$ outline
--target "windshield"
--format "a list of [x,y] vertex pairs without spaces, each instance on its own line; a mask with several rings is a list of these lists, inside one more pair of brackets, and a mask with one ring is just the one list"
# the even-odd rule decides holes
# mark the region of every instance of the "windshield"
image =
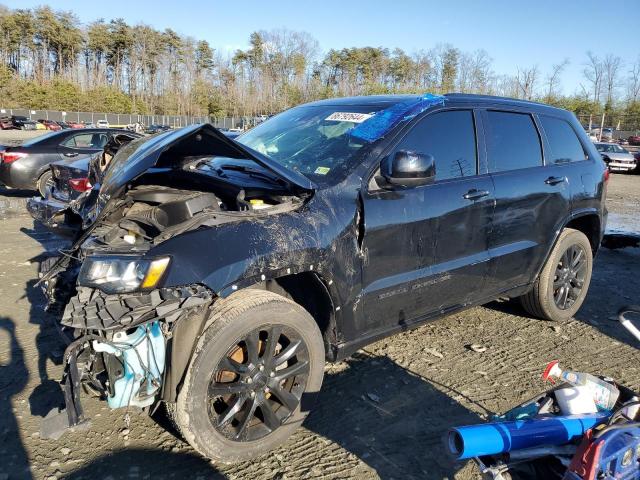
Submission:
[[628,151],[618,145],[614,144],[599,144],[597,145],[596,146],[598,151],[602,152],[613,153],[628,153]]
[[260,124],[234,140],[259,152],[289,169],[296,171],[319,183],[333,183],[344,177],[352,167],[359,151],[369,143],[348,134],[351,129],[369,118],[384,107],[379,106],[331,105],[303,106],[290,109]]

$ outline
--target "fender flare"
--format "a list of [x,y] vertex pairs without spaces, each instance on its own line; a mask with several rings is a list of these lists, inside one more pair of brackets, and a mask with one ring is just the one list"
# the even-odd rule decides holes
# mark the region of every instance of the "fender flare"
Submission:
[[542,270],[546,264],[551,254],[557,243],[561,233],[567,226],[572,221],[579,218],[590,216],[594,216],[598,217],[600,222],[602,222],[601,216],[596,208],[586,208],[571,213],[566,217],[563,220],[559,227],[554,233],[553,241],[550,244],[543,261],[536,271],[533,281],[538,278]]
[[[165,369],[161,398],[165,401],[174,402],[182,387],[184,376],[193,356],[194,349],[201,335],[212,323],[212,311],[218,301],[223,300],[236,291],[246,292],[252,288],[264,288],[266,280],[276,281],[288,275],[277,277],[262,275],[257,280],[253,277],[243,279],[232,285],[243,285],[233,290],[230,286],[224,289],[225,295],[220,295],[211,303],[207,306],[190,313],[178,321],[167,352],[168,363]],[[312,274],[317,280],[329,302],[329,315],[327,329],[323,336],[327,358],[331,360],[335,355],[334,343],[336,334],[335,302],[335,296],[332,292],[328,281],[317,272],[310,270],[295,269],[297,273],[305,273]],[[275,293],[283,294],[302,306],[313,316],[314,314],[308,307],[297,302],[295,298],[288,294],[284,288],[280,287],[281,292],[277,290]],[[284,271],[294,271],[293,267]]]

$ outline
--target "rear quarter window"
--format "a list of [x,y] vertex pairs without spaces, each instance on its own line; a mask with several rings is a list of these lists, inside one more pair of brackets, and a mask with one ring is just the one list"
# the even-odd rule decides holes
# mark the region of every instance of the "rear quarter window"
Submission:
[[542,166],[542,149],[538,132],[531,115],[524,113],[493,111],[487,111],[486,135],[489,165],[490,172],[500,172]]
[[587,156],[574,130],[567,121],[557,118],[544,115],[540,115],[539,119],[549,144],[549,150],[546,155],[547,159],[547,163],[563,163],[586,160]]

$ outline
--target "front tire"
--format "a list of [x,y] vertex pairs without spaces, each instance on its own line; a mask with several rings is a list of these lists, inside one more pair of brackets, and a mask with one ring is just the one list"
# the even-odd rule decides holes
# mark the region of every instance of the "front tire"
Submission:
[[541,273],[534,283],[532,290],[520,298],[521,304],[529,314],[542,319],[558,321],[564,321],[572,318],[581,306],[586,296],[591,279],[593,264],[593,257],[591,245],[587,237],[581,232],[577,230],[566,228],[562,232]]
[[205,330],[199,339],[175,406],[175,423],[183,437],[202,455],[215,461],[231,463],[252,459],[280,445],[302,424],[320,390],[324,371],[325,355],[322,336],[315,321],[307,311],[291,300],[270,292],[252,289],[238,292],[226,299],[219,300]]

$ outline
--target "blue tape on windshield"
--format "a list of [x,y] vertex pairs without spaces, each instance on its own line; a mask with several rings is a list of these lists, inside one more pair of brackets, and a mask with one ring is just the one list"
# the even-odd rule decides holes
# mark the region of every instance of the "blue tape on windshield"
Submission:
[[394,126],[399,122],[407,120],[412,118],[429,108],[438,105],[444,105],[446,98],[445,96],[427,93],[414,102],[406,103],[404,102],[396,104],[379,112],[350,131],[349,134],[354,137],[370,142],[377,140],[383,136]]

